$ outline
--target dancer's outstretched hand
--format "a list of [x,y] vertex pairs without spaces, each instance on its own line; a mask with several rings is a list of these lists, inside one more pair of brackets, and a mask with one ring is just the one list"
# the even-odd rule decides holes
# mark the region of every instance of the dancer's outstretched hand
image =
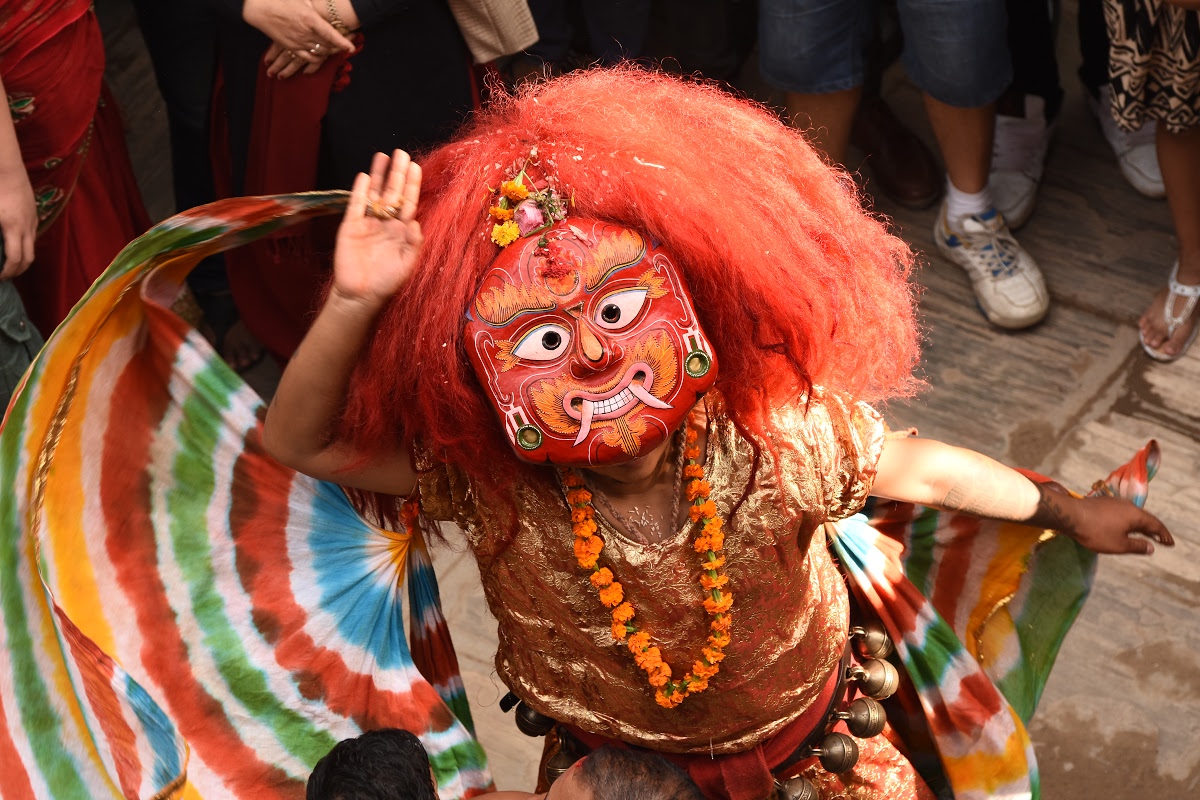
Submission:
[[421,169],[403,150],[395,150],[391,158],[381,153],[375,154],[369,175],[360,173],[355,179],[350,200],[338,232],[334,263],[334,292],[347,299],[362,302],[374,307],[382,306],[405,284],[416,266],[423,241],[419,223],[414,219],[420,192]]
[[1036,518],[1038,523],[1064,532],[1089,549],[1099,553],[1120,554],[1151,554],[1154,550],[1154,542],[1167,546],[1174,546],[1174,540],[1167,528],[1158,518],[1125,499],[1109,497],[1074,498],[1052,485],[1038,484],[1040,499]]

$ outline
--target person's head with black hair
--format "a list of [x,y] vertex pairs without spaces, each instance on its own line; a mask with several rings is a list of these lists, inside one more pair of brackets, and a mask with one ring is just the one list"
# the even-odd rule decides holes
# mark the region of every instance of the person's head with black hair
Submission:
[[341,741],[316,764],[307,782],[306,800],[439,800],[426,752],[418,737],[408,731],[390,728],[370,731],[357,737]]

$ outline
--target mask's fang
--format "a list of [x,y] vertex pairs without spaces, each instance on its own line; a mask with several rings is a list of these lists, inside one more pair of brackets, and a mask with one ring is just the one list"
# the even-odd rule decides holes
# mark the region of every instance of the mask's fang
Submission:
[[580,431],[576,439],[573,444],[577,446],[587,437],[590,432],[590,427],[593,414],[593,402],[583,398],[582,403],[580,426],[581,425]]
[[636,397],[647,406],[658,409],[672,409],[671,405],[654,396],[647,390],[643,384],[633,382],[628,386],[628,390]]

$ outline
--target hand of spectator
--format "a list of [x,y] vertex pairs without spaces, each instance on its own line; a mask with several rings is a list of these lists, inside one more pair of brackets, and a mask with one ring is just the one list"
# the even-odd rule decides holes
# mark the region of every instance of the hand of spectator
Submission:
[[[314,72],[333,51],[353,50],[353,43],[320,14],[308,0],[245,0],[242,11],[243,19],[269,37],[273,43],[289,53],[294,58],[288,59],[302,62],[291,74],[306,65],[314,65]],[[272,57],[272,47],[264,59],[268,65],[274,66],[281,56],[278,51]]]
[[327,56],[308,61],[297,58],[290,50],[278,42],[273,42],[268,49],[264,60],[267,65],[267,76],[285,79],[302,71],[306,74],[312,74],[319,70],[325,63]]
[[3,235],[4,259],[0,272],[0,280],[10,279],[25,272],[33,261],[38,219],[35,197],[23,164],[18,160],[14,165],[0,164],[0,231]]

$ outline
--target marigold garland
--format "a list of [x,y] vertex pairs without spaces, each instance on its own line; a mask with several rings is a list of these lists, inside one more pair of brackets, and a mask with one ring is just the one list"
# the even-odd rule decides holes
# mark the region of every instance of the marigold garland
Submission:
[[698,529],[693,545],[703,558],[700,582],[704,592],[703,606],[711,618],[709,636],[691,670],[677,681],[672,680],[673,670],[662,658],[659,648],[653,644],[649,633],[639,628],[634,621],[636,610],[624,596],[624,590],[609,568],[596,565],[604,543],[599,536],[591,494],[578,472],[568,470],[564,479],[575,539],[574,550],[579,567],[591,571],[590,580],[604,606],[612,609],[612,636],[617,642],[624,641],[639,668],[646,672],[657,703],[665,708],[675,708],[688,696],[704,691],[710,678],[717,674],[730,638],[732,594],[724,588],[729,580],[721,571],[726,559],[720,553],[723,548],[723,523],[710,499],[711,487],[705,477],[694,430],[687,429],[684,476],[687,480],[686,495],[691,504],[689,516]]

